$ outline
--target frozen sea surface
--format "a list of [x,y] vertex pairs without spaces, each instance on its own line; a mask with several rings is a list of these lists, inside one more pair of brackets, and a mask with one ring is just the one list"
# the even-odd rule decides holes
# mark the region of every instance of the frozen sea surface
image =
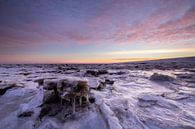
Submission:
[[[195,129],[195,64],[193,60],[188,61],[184,60],[174,61],[176,60],[169,60],[167,61],[161,61],[118,64],[86,65],[0,65],[0,72],[0,129]],[[93,103],[81,110],[77,110],[75,114],[63,119],[63,120],[54,115],[48,116],[44,116],[42,120],[38,120],[38,118],[43,98],[43,88],[33,81],[38,79],[57,80],[65,78],[72,79],[86,79],[91,88],[90,93],[95,99],[95,103]],[[33,112],[33,114],[25,117],[19,117],[20,112]],[[98,90],[97,86],[103,81],[106,82],[105,86]],[[11,88],[6,89],[4,88],[11,85]],[[66,112],[62,112],[62,116],[66,114]]]

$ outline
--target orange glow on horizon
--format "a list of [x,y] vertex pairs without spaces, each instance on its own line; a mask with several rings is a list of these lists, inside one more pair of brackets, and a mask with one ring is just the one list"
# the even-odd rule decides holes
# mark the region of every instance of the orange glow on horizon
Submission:
[[[90,59],[92,58],[84,59],[65,59],[61,57],[51,58],[50,57],[32,56],[31,57],[27,56],[23,55],[25,56],[0,56],[0,58],[4,60],[6,63],[7,64],[13,64],[11,63],[18,64],[50,64],[82,64],[101,64],[117,63],[130,62],[143,61],[152,60],[165,59],[163,58],[123,58],[119,59],[103,58],[105,59],[96,58]],[[12,60],[12,62],[9,62],[9,60]],[[2,62],[0,62],[0,63],[4,63]]]
[[[63,56],[59,55],[54,56],[44,55],[0,55],[1,61],[0,59],[0,63],[16,63],[14,64],[21,63],[27,63],[32,64],[36,63],[45,64],[66,63],[73,64],[71,63],[86,64],[90,64],[108,63],[112,63],[131,62],[140,61],[153,60],[169,58],[186,57],[194,56],[195,54],[195,50],[190,48],[185,48],[181,49],[164,49],[144,50],[138,50],[120,51],[116,51],[101,53],[99,54],[97,53],[88,57],[83,57],[79,55],[67,55]],[[179,54],[181,56],[178,56],[178,52]]]

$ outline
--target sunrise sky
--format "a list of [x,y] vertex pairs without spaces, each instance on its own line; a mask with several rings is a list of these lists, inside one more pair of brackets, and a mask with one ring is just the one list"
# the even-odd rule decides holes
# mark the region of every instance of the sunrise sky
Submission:
[[0,63],[106,63],[130,61],[157,59],[175,57],[195,56],[195,0],[0,0]]

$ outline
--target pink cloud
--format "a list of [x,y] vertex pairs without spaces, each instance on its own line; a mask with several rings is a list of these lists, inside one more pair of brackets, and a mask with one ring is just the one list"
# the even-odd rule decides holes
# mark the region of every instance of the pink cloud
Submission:
[[[22,27],[19,28],[10,26],[4,28],[0,28],[0,42],[2,42],[0,47],[4,48],[10,45],[17,47],[22,47],[27,48],[40,46],[38,45],[45,42],[51,42],[58,43],[66,45],[71,43],[80,44],[88,44],[103,43],[107,41],[114,40],[114,44],[121,43],[134,43],[138,41],[143,41],[150,42],[159,41],[165,43],[171,41],[178,40],[189,39],[193,38],[194,33],[195,9],[194,7],[187,11],[186,12],[187,7],[180,0],[179,2],[162,0],[161,7],[148,17],[146,19],[140,20],[130,25],[128,23],[128,19],[124,19],[122,18],[127,16],[121,14],[137,11],[143,6],[139,3],[143,3],[145,1],[134,2],[136,1],[121,1],[115,1],[112,3],[106,5],[101,13],[93,18],[86,22],[85,26],[80,28],[75,27],[75,30],[73,24],[70,28],[66,25],[61,17],[56,21],[50,22],[46,25],[35,20],[22,24]],[[178,14],[182,14],[182,11],[186,13],[182,16],[178,16]],[[135,18],[130,16],[129,14],[129,19],[133,19]],[[135,9],[133,5],[137,7]]]
[[[114,37],[115,37],[116,42],[131,43],[138,41],[145,41],[150,42],[159,41],[165,43],[172,41],[179,40],[191,39],[194,38],[195,32],[195,22],[194,24],[195,18],[195,9],[194,7],[189,10],[186,11],[184,15],[180,17],[180,18],[173,21],[172,19],[175,15],[175,11],[172,12],[168,11],[164,11],[160,10],[156,12],[145,20],[136,24],[131,26],[125,25],[121,26],[121,28],[117,31],[116,32]],[[165,21],[165,23],[162,22]]]

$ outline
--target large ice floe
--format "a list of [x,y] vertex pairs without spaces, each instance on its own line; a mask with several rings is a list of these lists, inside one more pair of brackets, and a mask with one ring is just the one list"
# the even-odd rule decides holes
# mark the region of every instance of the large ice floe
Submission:
[[169,60],[160,62],[156,61],[118,64],[86,65],[33,65],[0,65],[0,129],[195,129],[195,66],[193,61],[184,62],[178,61],[173,63]]

